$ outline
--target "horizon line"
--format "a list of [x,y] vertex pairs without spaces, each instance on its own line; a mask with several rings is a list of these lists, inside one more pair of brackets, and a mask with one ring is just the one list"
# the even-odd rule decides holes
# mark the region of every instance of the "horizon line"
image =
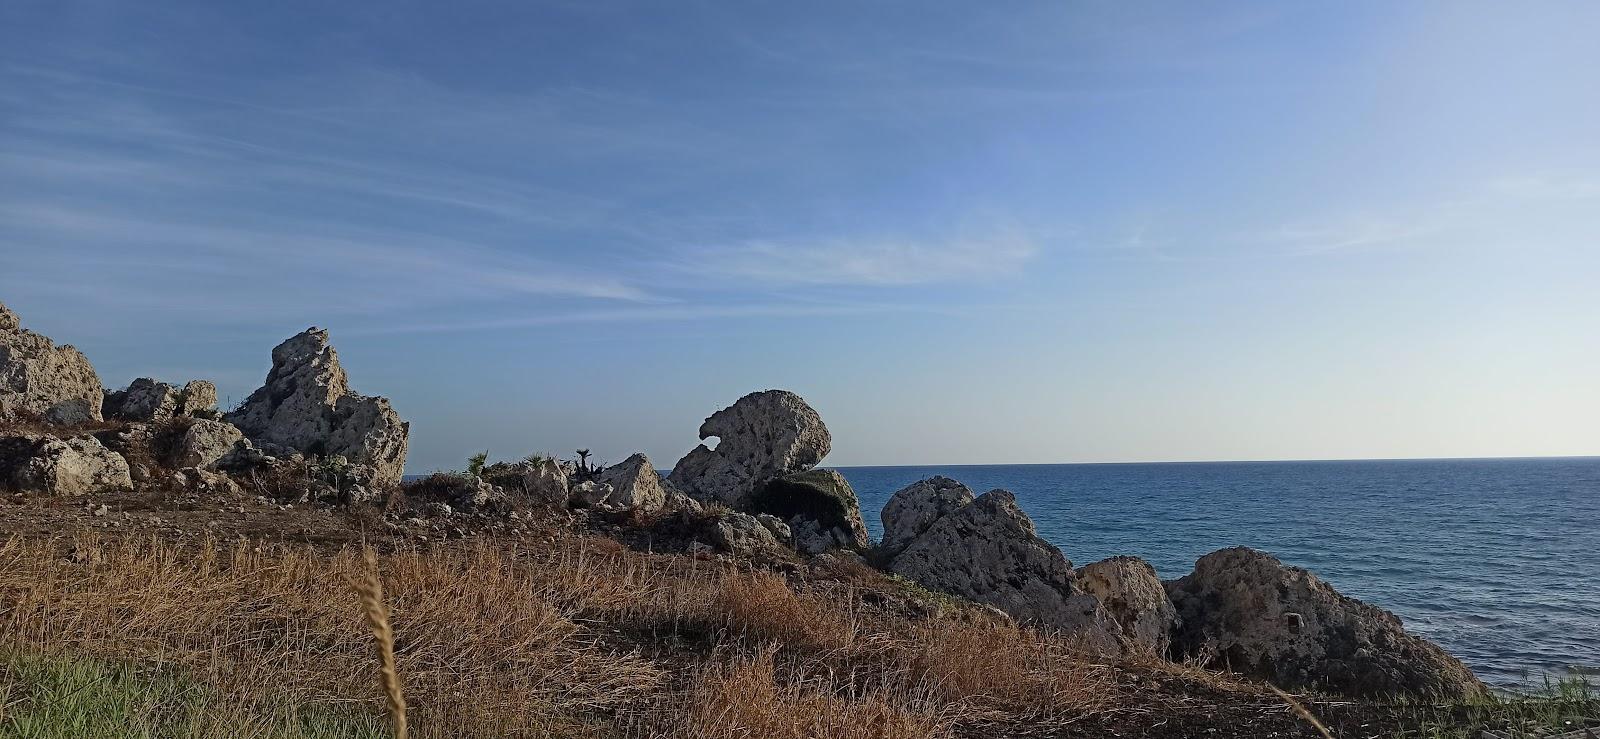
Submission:
[[1080,462],[1011,462],[975,463],[886,464],[818,465],[827,469],[854,468],[937,467],[1055,466],[1218,464],[1284,464],[1314,462],[1414,462],[1437,461],[1505,461],[1528,460],[1600,460],[1600,454],[1579,455],[1544,455],[1405,457],[1347,458],[1341,457],[1319,458],[1248,459],[1187,460],[1135,460]]

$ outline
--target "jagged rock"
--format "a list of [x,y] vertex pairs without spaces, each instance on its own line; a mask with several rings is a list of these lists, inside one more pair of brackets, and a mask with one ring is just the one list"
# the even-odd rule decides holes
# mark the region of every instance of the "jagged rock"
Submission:
[[180,416],[197,416],[210,413],[214,413],[218,399],[217,389],[214,383],[206,380],[191,380],[179,392],[175,413]]
[[611,491],[603,502],[610,506],[650,512],[662,509],[666,502],[666,493],[658,474],[644,454],[636,453],[620,463],[603,470],[597,479],[601,485],[610,487]]
[[663,481],[665,490],[665,500],[664,509],[672,511],[687,511],[693,513],[699,513],[704,511],[704,505],[671,485]]
[[613,491],[610,485],[602,484],[592,480],[586,480],[570,486],[569,490],[571,506],[585,508],[599,508],[612,509],[617,508],[609,503],[609,499]]
[[1159,656],[1166,654],[1170,645],[1170,634],[1176,622],[1176,613],[1153,566],[1137,557],[1120,556],[1107,559],[1078,568],[1075,574],[1080,588],[1098,599],[1102,607],[1119,628],[1122,636],[1131,651],[1142,651]]
[[568,503],[570,496],[567,472],[561,464],[553,459],[545,457],[528,461],[523,480],[523,490],[531,503],[548,507],[565,507]]
[[769,481],[747,499],[749,510],[772,514],[786,521],[793,534],[793,540],[798,550],[807,554],[815,554],[834,548],[858,549],[865,548],[869,542],[868,534],[861,516],[857,496],[845,478],[835,470],[817,469],[788,475]]
[[94,421],[93,411],[88,402],[81,398],[74,398],[57,403],[49,408],[44,415],[44,420],[52,425],[61,426],[75,426]]
[[965,485],[945,476],[936,476],[914,483],[894,493],[886,503],[881,513],[884,534],[880,548],[886,556],[893,556],[903,550],[937,520],[964,507],[974,500],[974,493]]
[[719,437],[720,441],[715,451],[702,443],[679,461],[669,477],[671,483],[691,496],[706,502],[715,501],[737,508],[744,507],[747,498],[766,482],[774,478],[815,468],[831,449],[831,435],[817,412],[795,393],[778,390],[769,390],[746,395],[731,406],[708,417],[699,429],[699,438]]
[[196,419],[188,428],[175,446],[169,465],[181,468],[189,467],[211,468],[241,444],[248,444],[242,432],[231,424],[219,421]]
[[1019,620],[1062,631],[1081,638],[1092,648],[1113,652],[1122,650],[1117,626],[1093,596],[1079,591],[1070,562],[1052,545],[1037,536],[1030,518],[1017,506],[1013,493],[997,489],[977,497],[973,502],[930,523],[926,529],[889,562],[888,569],[926,587],[995,606]]
[[26,414],[76,414],[84,407],[90,420],[100,420],[104,389],[92,366],[81,352],[69,345],[57,346],[47,337],[22,328],[17,315],[0,303],[0,419]]
[[255,446],[248,438],[242,438],[211,464],[216,469],[240,473],[270,468],[279,463],[280,459]]
[[200,380],[192,381],[182,388],[150,378],[137,378],[123,391],[108,391],[104,398],[103,412],[106,417],[137,422],[161,421],[180,416],[192,416],[212,408],[216,402],[216,390],[211,382]]
[[713,524],[711,531],[711,537],[716,547],[724,551],[743,556],[747,556],[779,547],[781,543],[775,533],[754,516],[732,510],[722,512]]
[[1457,701],[1485,694],[1485,688],[1463,664],[1429,641],[1405,632],[1401,620],[1391,613],[1343,595],[1305,569],[1288,566],[1264,552],[1237,546],[1200,557],[1192,574],[1165,584],[1181,621],[1173,642],[1175,658],[1207,658],[1209,664],[1263,679],[1289,689],[1314,688],[1352,696],[1372,697],[1405,696],[1422,699]]
[[790,527],[780,519],[770,514],[756,514],[757,521],[771,532],[778,541],[786,543],[793,541],[793,533]]
[[400,419],[386,398],[363,396],[350,391],[347,377],[324,329],[311,328],[281,343],[271,351],[273,363],[264,385],[224,419],[240,428],[256,445],[278,444],[316,456],[342,455],[357,463],[371,466],[376,472],[374,482],[380,485],[396,484],[402,476],[407,448],[409,425]]
[[93,436],[81,436],[64,439],[45,435],[25,435],[0,438],[0,479],[20,491],[54,495],[75,495],[132,489],[129,467],[123,457],[109,450]]

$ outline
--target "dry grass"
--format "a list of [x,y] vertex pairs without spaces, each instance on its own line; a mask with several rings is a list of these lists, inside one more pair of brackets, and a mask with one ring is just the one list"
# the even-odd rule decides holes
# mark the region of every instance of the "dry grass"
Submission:
[[373,634],[379,662],[379,681],[387,702],[388,713],[396,739],[407,739],[408,733],[405,702],[394,654],[394,637],[384,599],[376,554],[368,548],[362,555],[368,570],[366,577],[355,582],[354,586],[360,598],[369,628]]
[[[512,544],[479,543],[395,551],[380,557],[383,597],[389,607],[395,669],[406,682],[411,734],[418,737],[667,736],[700,737],[916,737],[984,734],[983,728],[1005,720],[1066,721],[1099,711],[1117,696],[1109,671],[1056,641],[982,617],[921,616],[866,604],[859,589],[868,578],[814,581],[682,556],[637,554],[606,539],[573,536],[526,549]],[[17,538],[0,546],[0,652],[108,660],[177,670],[245,707],[276,714],[295,707],[383,714],[390,699],[373,678],[380,672],[362,602],[349,585],[374,572],[357,551],[205,541],[182,545],[141,539],[94,538],[49,542]]]

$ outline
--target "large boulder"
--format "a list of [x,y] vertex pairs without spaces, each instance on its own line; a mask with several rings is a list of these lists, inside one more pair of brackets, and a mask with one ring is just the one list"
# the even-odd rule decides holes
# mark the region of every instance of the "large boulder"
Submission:
[[82,436],[63,439],[46,435],[25,435],[0,438],[0,481],[17,490],[48,495],[76,495],[132,489],[129,466],[123,457],[109,450],[93,436]]
[[375,485],[396,484],[402,476],[407,449],[409,425],[400,418],[386,398],[360,395],[350,391],[347,377],[324,329],[311,328],[281,343],[272,350],[272,367],[263,386],[225,418],[258,445],[279,445],[317,456],[342,455],[354,463],[372,467]]
[[715,450],[700,444],[677,463],[669,477],[670,484],[705,502],[718,502],[737,508],[744,507],[748,497],[771,479],[815,468],[831,449],[831,436],[818,413],[795,393],[779,390],[768,390],[747,395],[706,419],[698,431],[702,440],[717,436],[720,440]]
[[134,422],[159,421],[181,416],[194,416],[214,409],[217,399],[216,387],[211,382],[202,380],[191,381],[181,388],[149,378],[137,378],[125,390],[105,392],[103,408],[105,417]]
[[1108,615],[1119,626],[1120,634],[1129,650],[1161,656],[1167,654],[1170,646],[1170,634],[1176,623],[1176,613],[1153,566],[1137,557],[1122,556],[1111,558],[1080,567],[1075,573],[1079,587],[1085,592],[1096,597]]
[[175,445],[169,465],[175,468],[211,468],[238,446],[248,444],[242,432],[231,424],[219,421],[197,419],[188,427]]
[[939,519],[964,507],[974,500],[974,494],[966,485],[945,476],[935,476],[914,483],[894,493],[886,503],[880,515],[884,532],[880,546],[884,555],[891,557],[901,551]]
[[666,504],[667,493],[658,474],[646,456],[641,453],[636,453],[620,463],[607,468],[598,475],[598,482],[602,485],[609,486],[611,491],[603,502],[611,506],[649,512],[661,510]]
[[1389,612],[1341,594],[1305,569],[1288,566],[1264,552],[1237,546],[1200,557],[1193,573],[1165,585],[1182,621],[1174,635],[1174,657],[1198,659],[1292,689],[1314,688],[1351,696],[1374,697],[1405,696],[1428,700],[1458,700],[1484,695],[1485,688],[1464,665],[1437,646],[1404,630],[1401,620]]
[[81,352],[69,345],[57,346],[47,337],[22,328],[16,314],[0,302],[0,419],[13,418],[21,414],[43,416],[48,414],[56,419],[76,419],[100,420],[104,389],[92,366]]
[[1070,563],[1057,548],[1038,536],[1030,518],[1021,510],[1011,492],[997,489],[977,497],[969,504],[932,522],[887,564],[890,571],[929,588],[989,604],[1018,619],[1077,636],[1096,649],[1113,652],[1121,651],[1120,629],[1093,596],[1080,590]]
[[808,554],[816,554],[832,549],[842,548],[860,550],[869,544],[868,534],[861,516],[858,499],[848,481],[836,470],[817,469],[783,476],[769,481],[748,498],[747,505],[750,510],[772,515],[787,523],[797,549]]

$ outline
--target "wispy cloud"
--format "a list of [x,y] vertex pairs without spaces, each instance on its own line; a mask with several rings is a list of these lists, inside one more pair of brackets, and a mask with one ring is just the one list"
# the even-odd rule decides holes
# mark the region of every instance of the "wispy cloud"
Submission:
[[907,238],[835,239],[807,242],[752,241],[734,245],[687,249],[678,267],[692,273],[769,284],[858,285],[893,286],[975,280],[1015,274],[1039,252],[1034,240],[1015,232],[1001,231],[985,237],[972,237],[943,240],[919,240]]
[[672,305],[581,311],[570,311],[536,315],[510,316],[442,321],[401,321],[378,327],[349,329],[343,333],[354,335],[380,335],[498,330],[547,326],[594,323],[684,322],[736,318],[769,318],[838,316],[904,312],[940,312],[937,307],[895,304],[819,304],[797,303],[711,305]]

